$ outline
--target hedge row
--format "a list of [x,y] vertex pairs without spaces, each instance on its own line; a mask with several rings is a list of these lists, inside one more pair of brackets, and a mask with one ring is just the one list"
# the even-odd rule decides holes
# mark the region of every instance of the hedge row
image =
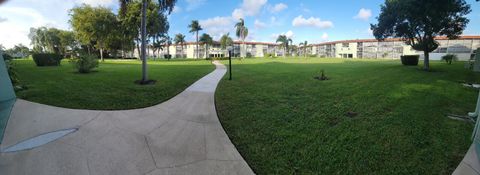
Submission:
[[59,66],[61,61],[63,58],[63,56],[58,54],[46,53],[37,53],[39,54],[34,54],[32,55],[33,59],[37,66]]
[[414,66],[418,65],[419,59],[419,55],[403,55],[405,56],[401,56],[401,61],[403,65],[410,66],[408,65]]

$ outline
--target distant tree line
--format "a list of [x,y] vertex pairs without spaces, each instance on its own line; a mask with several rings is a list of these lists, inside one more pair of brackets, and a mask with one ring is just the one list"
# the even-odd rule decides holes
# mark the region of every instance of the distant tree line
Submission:
[[[140,34],[142,1],[132,1],[126,4],[126,8],[120,8],[117,16],[110,9],[103,7],[94,7],[84,4],[70,10],[70,18],[69,23],[71,24],[73,31],[62,30],[55,28],[42,27],[30,29],[29,37],[33,46],[32,51],[36,53],[53,53],[68,56],[73,52],[78,50],[82,50],[87,53],[98,55],[102,60],[107,55],[124,58],[128,56],[127,53],[133,53],[136,47],[140,56],[140,50],[141,38]],[[154,53],[162,49],[162,46],[171,42],[168,36],[169,25],[167,17],[156,2],[148,1],[147,15],[146,18],[147,23],[146,34],[148,47],[153,49]]]

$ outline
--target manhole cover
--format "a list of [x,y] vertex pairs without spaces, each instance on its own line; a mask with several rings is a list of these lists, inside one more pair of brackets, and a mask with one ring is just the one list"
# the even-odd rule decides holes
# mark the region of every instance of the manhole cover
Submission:
[[5,153],[12,152],[20,151],[30,149],[41,146],[48,143],[58,139],[64,136],[74,132],[78,130],[78,128],[75,128],[71,129],[67,129],[55,131],[43,134],[20,142],[1,151],[1,152]]

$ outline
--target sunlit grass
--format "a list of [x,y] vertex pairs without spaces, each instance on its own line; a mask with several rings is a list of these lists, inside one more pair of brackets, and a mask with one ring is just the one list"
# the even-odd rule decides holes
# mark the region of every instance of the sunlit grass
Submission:
[[[252,168],[259,174],[450,174],[462,159],[471,142],[472,124],[448,119],[445,114],[456,114],[463,115],[474,110],[478,91],[463,87],[458,81],[480,82],[479,75],[464,69],[462,61],[449,66],[442,62],[432,62],[432,72],[421,71],[421,65],[412,67],[402,66],[399,60],[357,60],[306,58],[277,58],[275,59],[246,59],[233,62],[233,81],[222,80],[216,94],[216,104],[220,119],[229,136]],[[331,80],[321,81],[313,79],[323,69]],[[354,117],[347,115],[349,112],[358,114]]]
[[157,81],[156,85],[141,86],[133,83],[141,78],[141,62],[137,60],[107,60],[98,67],[94,72],[87,74],[82,74],[76,73],[74,67],[65,59],[60,67],[36,67],[32,60],[15,60],[21,82],[28,87],[28,89],[17,93],[18,97],[24,99],[45,104],[69,108],[90,109],[127,109],[147,107],[160,103],[174,96],[182,91],[197,80],[214,69],[214,67],[209,61],[201,60],[197,61],[193,60],[148,61],[148,72],[149,78]]

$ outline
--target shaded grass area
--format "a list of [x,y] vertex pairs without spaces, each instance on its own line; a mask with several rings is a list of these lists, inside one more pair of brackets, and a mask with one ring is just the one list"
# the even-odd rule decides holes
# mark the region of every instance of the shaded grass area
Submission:
[[[220,119],[228,135],[254,171],[259,174],[451,174],[463,157],[472,141],[470,140],[473,124],[449,119],[445,116],[450,113],[463,115],[474,110],[478,91],[464,87],[456,81],[480,82],[480,75],[464,69],[461,61],[449,66],[442,62],[432,62],[432,72],[420,71],[422,65],[411,67],[402,66],[399,61],[388,61],[329,59],[309,58],[311,59],[246,59],[242,61],[235,61],[233,65],[233,81],[222,80],[216,93],[216,104]],[[328,81],[320,81],[312,78],[319,75],[321,69],[325,70]],[[358,114],[354,117],[347,115],[349,112]]]
[[134,81],[141,79],[141,62],[137,61],[109,60],[100,64],[98,69],[94,72],[87,74],[82,74],[76,73],[72,65],[65,60],[60,67],[35,67],[33,60],[15,60],[20,80],[29,88],[23,91],[17,92],[17,97],[27,100],[44,104],[70,108],[111,110],[141,108],[151,106],[162,102],[174,96],[182,91],[197,80],[214,69],[214,66],[208,61],[202,60],[198,61],[194,60],[148,61],[148,72],[149,78],[157,81],[155,85],[147,85],[143,86],[134,84]]

